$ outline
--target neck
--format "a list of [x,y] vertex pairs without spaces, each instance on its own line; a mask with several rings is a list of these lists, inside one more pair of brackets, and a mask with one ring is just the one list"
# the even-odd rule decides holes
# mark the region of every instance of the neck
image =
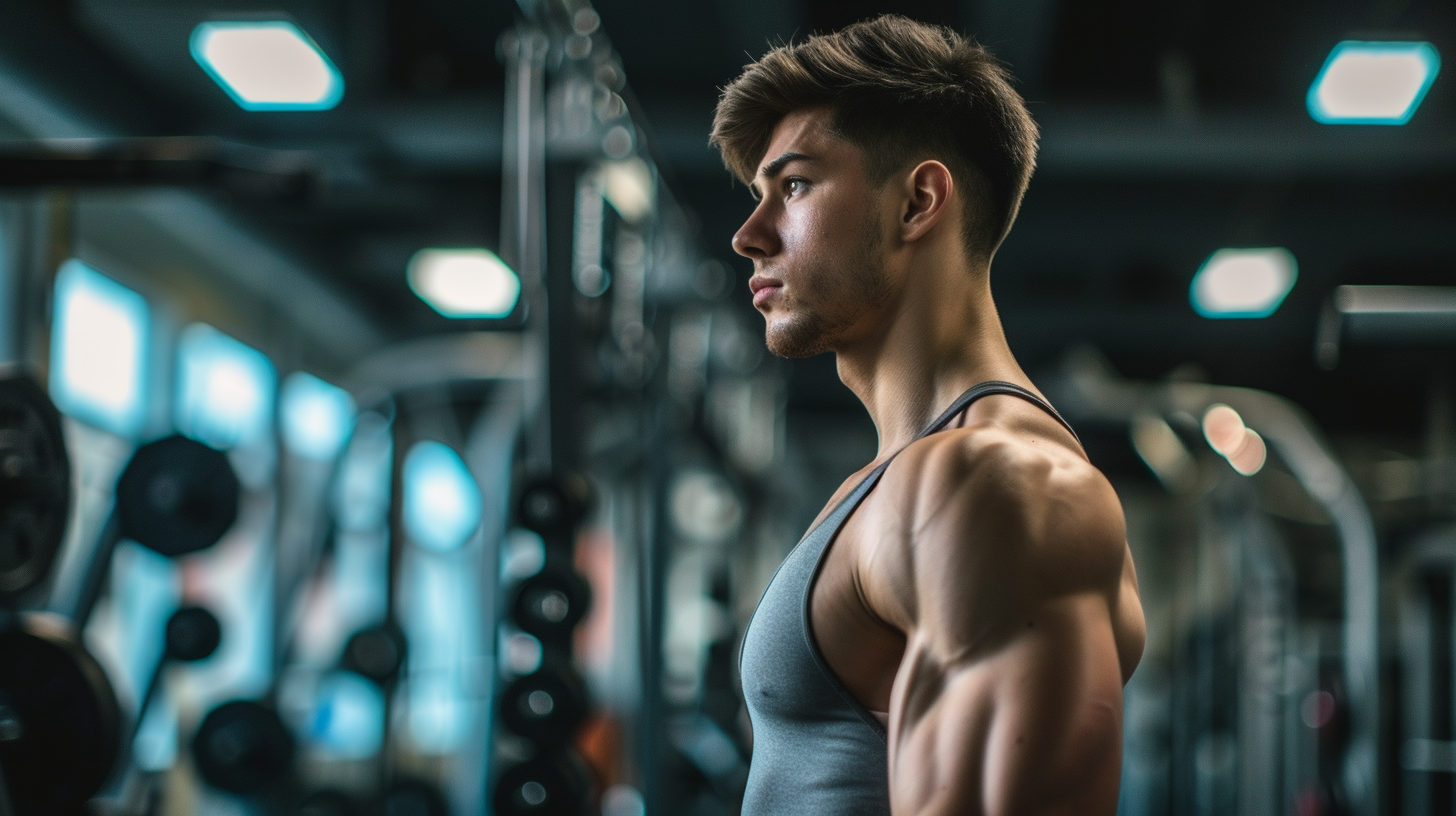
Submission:
[[874,332],[835,348],[839,377],[862,400],[874,422],[879,436],[879,459],[908,445],[921,430],[970,386],[989,380],[1004,380],[1028,387],[1032,385],[1012,355],[990,294],[988,268],[972,269],[958,264],[916,271],[902,279],[913,282],[891,298]]

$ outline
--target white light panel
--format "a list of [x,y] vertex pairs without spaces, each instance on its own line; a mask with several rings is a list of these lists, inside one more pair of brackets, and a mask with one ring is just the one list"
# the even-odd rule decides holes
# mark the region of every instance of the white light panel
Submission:
[[141,296],[74,258],[62,265],[56,276],[52,327],[50,392],[60,410],[111,432],[126,436],[136,436],[145,418],[147,340],[150,321],[149,306]]
[[270,430],[276,387],[276,375],[272,362],[259,351],[205,324],[193,324],[181,333],[178,347],[176,423],[180,432],[218,448],[229,448],[258,441]]
[[403,509],[405,528],[414,542],[425,549],[437,552],[446,552],[457,548],[465,542],[480,524],[482,509],[482,499],[476,483],[458,454],[446,445],[430,440],[414,445],[406,456],[403,473]]
[[424,249],[416,253],[408,263],[407,278],[412,291],[439,313],[449,318],[500,318],[509,315],[515,308],[520,296],[521,284],[515,272],[493,253],[484,249]]
[[280,412],[281,428],[285,443],[292,452],[305,458],[321,461],[332,460],[347,440],[354,420],[355,404],[351,395],[346,391],[300,370],[291,374],[285,379],[280,398]]
[[1336,45],[1310,88],[1307,98],[1307,109],[1314,120],[1327,124],[1405,124],[1419,106],[1439,71],[1440,57],[1434,46],[1425,42],[1377,42],[1345,41]]
[[260,21],[256,22],[205,22],[195,28],[190,39],[191,53],[200,66],[245,110],[323,110],[335,107],[343,96],[344,84],[342,75],[312,39],[294,24],[283,21]]
[[1222,249],[1212,254],[1197,272],[1190,288],[1190,299],[1194,309],[1202,316],[1213,318],[1258,318],[1270,316],[1277,309],[1294,285],[1297,275],[1297,265],[1293,255],[1284,248],[1261,248],[1257,249]]

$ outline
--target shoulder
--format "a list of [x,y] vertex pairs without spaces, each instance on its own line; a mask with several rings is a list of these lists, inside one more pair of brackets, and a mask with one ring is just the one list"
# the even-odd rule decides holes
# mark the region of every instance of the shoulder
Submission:
[[937,433],[904,450],[886,476],[900,495],[904,524],[918,562],[957,572],[966,571],[978,581],[1032,579],[1047,590],[1069,590],[1116,584],[1125,556],[1125,526],[1120,503],[1108,480],[1069,441],[1031,428],[974,426]]

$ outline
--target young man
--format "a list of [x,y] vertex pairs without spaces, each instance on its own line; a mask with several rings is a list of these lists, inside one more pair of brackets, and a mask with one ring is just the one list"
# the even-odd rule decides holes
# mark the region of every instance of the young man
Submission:
[[1075,435],[1036,391],[1008,348],[989,288],[989,264],[1015,216],[1034,164],[1037,129],[1003,71],[984,49],[950,30],[888,16],[771,51],[726,88],[716,111],[713,139],[732,171],[752,189],[757,205],[734,239],[734,249],[754,262],[753,303],[766,318],[768,348],[787,358],[834,351],[840,376],[865,404],[879,432],[879,456],[843,485],[771,582],[745,635],[741,672],[755,743],[743,812],[748,816],[1113,814],[1120,784],[1122,690],[1143,652],[1144,624],[1119,501],[1103,476],[1087,461]]

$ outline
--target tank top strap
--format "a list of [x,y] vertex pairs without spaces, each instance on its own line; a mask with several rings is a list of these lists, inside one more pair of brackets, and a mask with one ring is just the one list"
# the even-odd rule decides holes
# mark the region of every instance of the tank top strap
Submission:
[[992,380],[980,383],[970,388],[958,398],[938,417],[916,436],[917,440],[942,430],[950,421],[979,399],[985,396],[1001,394],[1019,397],[1036,405],[1056,420],[1080,443],[1080,439],[1073,428],[1050,404],[1030,390],[1010,382]]

